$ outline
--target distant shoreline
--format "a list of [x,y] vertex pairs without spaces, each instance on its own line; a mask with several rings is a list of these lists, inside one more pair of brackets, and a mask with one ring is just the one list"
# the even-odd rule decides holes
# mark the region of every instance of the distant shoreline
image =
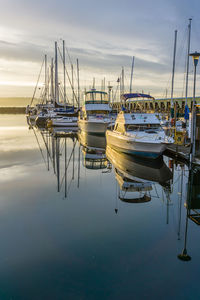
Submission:
[[[30,105],[32,99],[29,97],[0,97],[0,108],[3,107],[12,107],[16,108],[14,107],[19,107],[23,108],[27,106],[28,105]],[[37,98],[36,100],[35,98],[33,105],[38,102]]]
[[0,107],[0,114],[25,114],[26,110],[26,107]]

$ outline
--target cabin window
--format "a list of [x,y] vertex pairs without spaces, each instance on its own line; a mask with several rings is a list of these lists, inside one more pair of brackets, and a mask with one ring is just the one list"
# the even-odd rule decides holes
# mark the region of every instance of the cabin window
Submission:
[[98,92],[94,91],[96,92],[90,92],[86,94],[85,99],[85,103],[103,103],[108,104],[108,94],[106,93]]
[[126,125],[126,131],[144,131],[153,130],[157,130],[161,128],[160,124],[130,124]]

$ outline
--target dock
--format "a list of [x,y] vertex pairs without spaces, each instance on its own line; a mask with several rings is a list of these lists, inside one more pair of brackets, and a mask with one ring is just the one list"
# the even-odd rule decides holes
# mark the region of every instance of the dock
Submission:
[[165,153],[176,157],[177,159],[181,159],[187,162],[189,159],[190,154],[191,150],[191,146],[190,144],[182,145],[174,144],[170,144],[169,146],[168,144],[166,151],[165,149]]

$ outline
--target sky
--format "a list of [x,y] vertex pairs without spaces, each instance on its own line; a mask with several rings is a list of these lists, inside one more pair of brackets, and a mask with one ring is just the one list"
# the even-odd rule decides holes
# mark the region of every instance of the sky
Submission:
[[[174,30],[178,30],[174,93],[175,97],[184,95],[185,77],[185,67],[187,48],[187,35],[188,19],[192,17],[191,52],[200,50],[200,22],[199,15],[200,5],[199,0],[126,0],[122,1],[106,0],[97,1],[93,0],[56,0],[39,0],[0,0],[1,9],[0,16],[0,97],[32,97],[44,55],[47,54],[49,63],[54,54],[54,41],[58,42],[60,49],[64,39],[68,51],[66,55],[67,69],[71,75],[71,62],[76,67],[76,59],[79,58],[81,90],[90,88],[94,77],[96,86],[100,86],[104,76],[106,79],[106,83],[116,87],[123,66],[125,71],[125,82],[127,92],[129,87],[132,58],[134,55],[135,61],[133,75],[133,91],[150,93],[156,97],[170,97],[174,39]],[[193,69],[192,60],[190,60],[189,87],[189,95],[192,95],[193,75]],[[60,60],[59,65],[60,82],[62,80],[62,68]],[[45,81],[42,74],[41,84]],[[200,77],[198,70],[197,82]],[[200,92],[197,83],[197,93]]]

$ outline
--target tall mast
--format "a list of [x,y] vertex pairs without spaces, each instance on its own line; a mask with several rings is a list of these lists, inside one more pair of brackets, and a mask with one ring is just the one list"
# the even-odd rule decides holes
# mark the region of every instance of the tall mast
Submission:
[[58,82],[58,65],[57,50],[57,42],[55,42],[55,102],[58,102],[59,101],[59,97]]
[[175,30],[174,46],[173,62],[172,75],[171,91],[171,115],[173,114],[174,108],[173,95],[174,85],[174,81],[175,65],[176,51],[177,35],[177,30]]
[[78,98],[77,96],[78,100],[78,110],[80,107],[80,93],[79,78],[79,62],[77,58],[77,81],[78,87],[77,85],[78,91]]
[[72,101],[74,107],[74,77],[73,64],[71,64],[71,71],[72,75],[71,73],[72,77]]
[[121,93],[123,96],[124,92],[124,67],[122,67],[122,76],[121,89]]
[[60,192],[60,140],[57,136],[56,139],[56,160],[57,176],[57,191]]
[[54,89],[54,70],[53,61],[53,57],[51,60],[51,101],[53,101],[55,105]]
[[64,102],[66,106],[66,71],[65,56],[65,42],[63,39],[63,65],[64,79]]
[[130,81],[130,93],[132,93],[132,85],[133,75],[134,61],[134,57],[133,55],[132,62],[131,74]]
[[190,45],[191,29],[191,23],[192,19],[190,17],[188,27],[188,41],[187,56],[187,61],[186,76],[186,83],[185,98],[185,105],[187,105],[188,88],[188,82],[189,66],[189,59],[190,49]]
[[44,100],[46,104],[47,102],[47,90],[48,80],[47,75],[48,77],[47,72],[47,56],[45,53],[45,93],[44,97],[45,99]]

